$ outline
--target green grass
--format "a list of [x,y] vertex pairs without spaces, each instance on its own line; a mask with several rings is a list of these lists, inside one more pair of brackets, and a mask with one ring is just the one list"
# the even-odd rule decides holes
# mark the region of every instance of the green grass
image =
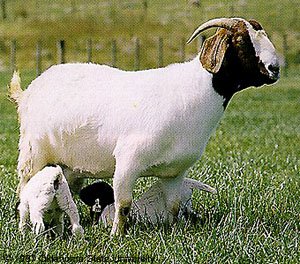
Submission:
[[[74,263],[91,261],[95,263],[101,261],[127,263],[133,262],[174,263],[298,263],[300,256],[299,250],[300,212],[299,160],[300,154],[300,100],[299,77],[282,78],[276,85],[259,89],[252,88],[234,96],[217,131],[210,141],[202,158],[190,171],[190,176],[203,181],[217,188],[219,193],[215,196],[198,192],[194,194],[194,206],[201,215],[201,220],[197,224],[187,223],[178,223],[169,227],[141,226],[131,226],[126,237],[110,239],[108,230],[101,226],[91,227],[87,225],[88,211],[76,198],[85,231],[85,239],[76,239],[68,233],[62,238],[50,239],[44,236],[37,237],[30,233],[24,236],[19,233],[14,215],[14,208],[16,200],[15,191],[18,182],[16,172],[18,128],[15,106],[6,99],[6,86],[11,76],[1,72],[0,77],[0,211],[0,263],[16,263],[27,262],[38,263],[54,260],[63,263]],[[141,194],[144,185],[149,185],[149,180],[145,179],[138,181],[136,195]],[[34,73],[24,72],[22,78],[27,85],[34,76]]]
[[[253,18],[261,22],[274,43],[281,57],[286,55],[289,65],[298,64],[299,71],[299,50],[299,5],[297,1],[287,0],[250,1],[240,0],[202,0],[199,8],[187,4],[188,0],[183,1],[165,0],[149,0],[147,12],[143,9],[142,0],[111,1],[105,0],[80,0],[64,1],[26,0],[28,1],[13,0],[7,1],[8,15],[7,19],[0,22],[0,68],[8,68],[10,64],[10,44],[13,39],[17,39],[17,65],[19,69],[33,69],[35,65],[35,53],[37,42],[41,41],[43,49],[43,70],[57,62],[56,42],[61,39],[66,40],[66,61],[87,61],[86,44],[90,37],[93,41],[93,61],[100,63],[111,64],[111,42],[114,38],[117,42],[117,66],[133,70],[134,60],[134,40],[137,36],[141,42],[141,69],[157,66],[157,40],[160,36],[164,38],[164,65],[180,60],[180,48],[182,40],[187,40],[198,25],[212,18],[223,16],[228,17],[238,17]],[[197,49],[197,43],[186,46],[186,57],[189,58],[194,55]],[[285,55],[283,48],[283,34],[287,34],[288,49]],[[72,8],[71,2],[75,3],[75,8]],[[208,36],[211,32],[204,32]]]
[[[110,239],[108,230],[101,226],[91,227],[87,225],[88,211],[76,197],[85,231],[85,239],[75,239],[67,232],[64,237],[52,240],[44,236],[35,236],[29,233],[23,237],[18,231],[14,213],[16,199],[15,190],[18,183],[16,168],[18,152],[18,125],[15,107],[6,97],[6,86],[11,77],[6,71],[0,72],[0,257],[0,263],[40,263],[44,261],[65,263],[92,262],[139,262],[144,259],[154,263],[297,263],[300,258],[299,247],[300,199],[299,162],[300,152],[300,89],[299,64],[296,60],[299,49],[299,29],[298,2],[288,0],[246,1],[246,7],[235,3],[244,1],[223,0],[219,1],[203,0],[200,8],[187,6],[185,1],[163,0],[150,0],[147,12],[144,12],[140,0],[113,1],[63,1],[13,0],[8,2],[8,19],[0,22],[0,68],[6,70],[10,62],[10,40],[17,39],[17,63],[22,75],[22,86],[26,87],[34,77],[36,42],[41,39],[43,47],[43,70],[56,62],[56,40],[65,39],[67,47],[66,61],[86,61],[86,42],[89,37],[93,40],[93,61],[111,64],[111,40],[116,39],[118,47],[117,54],[117,66],[127,69],[134,69],[134,40],[137,36],[141,41],[141,69],[157,65],[157,40],[159,36],[164,36],[164,64],[180,61],[180,42],[188,38],[197,25],[211,18],[222,16],[239,16],[256,19],[261,22],[271,37],[279,53],[283,55],[282,34],[286,33],[288,37],[287,57],[291,66],[288,78],[282,78],[276,85],[259,89],[252,88],[234,96],[217,131],[210,141],[202,158],[190,171],[190,177],[203,181],[217,188],[219,193],[215,196],[198,192],[194,194],[194,206],[201,215],[200,223],[178,223],[168,228],[163,226],[131,226],[126,237]],[[137,182],[135,194],[139,195],[151,184],[151,179],[142,179]],[[186,47],[186,58],[193,57],[198,48],[196,42]],[[70,10],[71,2],[76,2],[75,10]]]

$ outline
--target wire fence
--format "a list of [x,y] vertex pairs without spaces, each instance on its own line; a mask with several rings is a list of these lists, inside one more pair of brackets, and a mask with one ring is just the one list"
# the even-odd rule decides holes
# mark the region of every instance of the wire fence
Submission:
[[[49,54],[43,52],[43,45],[40,41],[36,43],[35,55],[32,54],[32,58],[28,58],[28,60],[32,60],[35,66],[36,71],[36,75],[40,75],[42,71],[54,64],[61,64],[69,62],[79,62],[108,64],[109,66],[124,68],[134,70],[140,70],[148,67],[142,67],[141,63],[144,61],[141,54],[141,48],[142,48],[140,39],[136,37],[132,43],[130,58],[126,55],[128,60],[125,64],[122,59],[123,55],[121,51],[121,47],[118,46],[116,39],[112,39],[109,43],[103,46],[108,47],[105,51],[108,55],[105,61],[98,59],[94,56],[96,49],[97,43],[94,43],[92,39],[87,39],[85,47],[81,47],[81,55],[79,60],[78,57],[78,49],[74,50],[68,50],[68,43],[64,40],[60,40],[56,42],[56,56],[51,56],[51,60],[49,62]],[[183,38],[179,41],[177,49],[172,56],[168,50],[168,55],[176,61],[179,62],[183,62],[191,58],[196,55],[205,39],[205,36],[200,36],[193,54],[190,54],[188,58],[186,56],[186,40]],[[155,55],[149,68],[158,67],[162,67],[175,61],[166,60],[166,51],[164,45],[165,40],[161,37],[156,37],[156,48],[154,52]],[[286,56],[288,48],[287,35],[283,33],[282,38],[282,43],[284,52],[280,59],[281,66],[284,76],[288,75],[290,64]],[[19,67],[18,62],[18,44],[16,40],[11,41],[10,55],[10,71],[13,71]],[[74,58],[72,60],[72,54],[74,54]],[[67,61],[67,53],[69,59]],[[150,56],[153,57],[153,52]],[[123,48],[124,43],[122,43]]]
[[106,64],[115,67],[131,70],[140,70],[148,68],[162,67],[174,62],[183,62],[192,58],[197,54],[205,38],[201,35],[187,54],[186,38],[181,38],[177,44],[171,43],[177,47],[171,50],[166,48],[166,43],[171,41],[166,40],[162,37],[154,37],[154,43],[151,43],[152,49],[149,49],[147,43],[143,42],[137,37],[132,38],[125,44],[123,39],[119,40],[113,39],[107,43],[96,41],[90,38],[85,41],[81,46],[64,40],[59,40],[55,43],[45,43],[38,41],[35,46],[35,50],[32,50],[30,56],[27,55],[27,61],[18,57],[24,56],[21,52],[24,47],[23,44],[13,39],[10,43],[10,52],[7,54],[10,72],[22,68],[27,68],[29,62],[29,68],[35,68],[37,75],[54,64],[78,62]]
[[[79,18],[88,16],[116,21],[121,14],[127,10],[138,13],[141,21],[148,17],[157,20],[162,26],[171,21],[185,21],[182,17],[188,19],[198,17],[202,21],[218,16],[234,16],[255,17],[270,29],[270,37],[274,42],[279,53],[284,75],[287,75],[291,66],[300,65],[300,50],[299,46],[300,38],[297,26],[299,22],[299,4],[297,0],[284,1],[284,5],[275,0],[256,2],[258,1],[238,0],[225,1],[197,0],[187,0],[179,1],[167,0],[163,1],[155,0],[129,0],[119,1],[115,0],[107,1],[92,0],[88,1],[80,0],[71,0],[67,1],[59,0],[52,1],[48,0],[33,0],[29,1],[11,0],[0,0],[2,21],[29,20],[34,21],[55,20],[68,16]],[[199,37],[199,42],[190,48],[186,46],[186,36],[175,35],[174,39],[152,36],[145,40],[137,36],[131,36],[129,40],[116,38],[99,40],[94,36],[87,38],[83,37],[75,42],[69,39],[53,40],[46,42],[46,40],[33,42],[30,47],[24,40],[7,39],[0,39],[1,69],[30,68],[35,68],[38,75],[53,64],[69,62],[91,62],[107,64],[116,67],[135,70],[164,66],[170,63],[184,61],[194,57],[199,50],[203,39]],[[293,10],[288,13],[284,10]],[[23,50],[30,50],[28,53]]]

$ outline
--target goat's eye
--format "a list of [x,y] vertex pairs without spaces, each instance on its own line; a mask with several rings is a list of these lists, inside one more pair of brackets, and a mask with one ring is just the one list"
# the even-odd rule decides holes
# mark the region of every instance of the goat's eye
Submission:
[[244,40],[242,36],[241,35],[237,37],[235,41],[236,43],[236,45],[240,46],[244,44]]
[[239,36],[237,39],[238,42],[242,42],[243,39],[242,36]]

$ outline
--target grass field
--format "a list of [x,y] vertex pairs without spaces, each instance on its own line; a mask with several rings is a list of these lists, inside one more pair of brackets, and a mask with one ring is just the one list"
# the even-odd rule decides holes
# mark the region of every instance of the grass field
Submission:
[[[110,239],[108,230],[101,226],[93,227],[87,226],[88,211],[77,198],[86,237],[78,239],[73,237],[68,233],[62,238],[50,239],[44,236],[35,236],[29,233],[24,237],[18,232],[17,223],[14,217],[14,208],[16,200],[15,191],[18,182],[16,172],[18,128],[15,106],[6,99],[6,85],[10,78],[9,74],[0,72],[0,182],[0,263],[17,263],[28,262],[37,263],[48,262],[75,263],[91,261],[95,263],[104,261],[126,263],[134,262],[173,263],[298,263],[300,256],[299,250],[300,214],[300,183],[299,179],[300,155],[300,100],[299,77],[282,78],[276,85],[259,89],[250,89],[236,95],[231,102],[219,127],[210,141],[202,158],[190,171],[190,176],[203,181],[217,188],[219,193],[215,196],[204,193],[194,193],[194,206],[201,215],[201,219],[197,224],[187,223],[178,223],[170,227],[138,226],[131,226],[126,237]],[[144,179],[138,182],[136,190],[137,195],[141,194],[144,185],[149,185],[149,180]],[[25,85],[33,78],[34,74],[25,72],[21,75]]]
[[[300,121],[299,30],[299,3],[295,0],[244,1],[224,0],[217,1],[203,0],[199,9],[186,5],[187,1],[151,0],[146,13],[142,6],[142,0],[106,1],[91,0],[53,1],[31,0],[26,1],[12,0],[7,2],[7,19],[0,22],[0,211],[0,263],[42,263],[46,262],[75,263],[102,262],[141,263],[299,263],[300,255],[300,171]],[[180,60],[179,46],[182,40],[188,38],[196,26],[208,19],[219,16],[239,16],[258,19],[266,29],[280,54],[284,54],[282,35],[287,33],[288,49],[286,55],[290,66],[288,78],[283,78],[275,85],[258,89],[252,88],[234,96],[217,131],[212,137],[201,160],[190,170],[190,177],[203,181],[219,189],[216,196],[198,192],[194,194],[194,206],[201,216],[198,223],[178,223],[170,227],[158,226],[131,226],[126,237],[110,239],[110,231],[101,226],[91,227],[87,225],[88,209],[76,198],[85,231],[85,238],[74,238],[69,233],[55,239],[29,234],[23,236],[18,232],[14,211],[16,200],[15,192],[18,181],[16,172],[18,135],[18,125],[15,107],[7,98],[7,85],[11,77],[9,73],[11,39],[17,39],[17,65],[21,71],[22,86],[26,87],[35,76],[35,55],[36,43],[40,40],[43,46],[43,69],[56,62],[56,40],[65,39],[67,47],[67,61],[86,61],[86,42],[90,37],[93,41],[93,60],[100,63],[111,63],[111,40],[116,39],[118,47],[117,67],[133,69],[135,36],[141,39],[141,69],[156,66],[157,56],[157,37],[164,36],[164,64]],[[135,192],[136,198],[149,186],[152,179],[142,179],[137,182]],[[186,47],[186,58],[196,55],[197,41]]]

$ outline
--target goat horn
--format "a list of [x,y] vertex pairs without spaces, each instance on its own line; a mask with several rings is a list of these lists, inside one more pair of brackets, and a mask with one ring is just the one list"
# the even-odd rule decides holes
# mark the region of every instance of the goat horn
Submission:
[[198,27],[194,32],[190,38],[187,42],[188,45],[194,38],[195,38],[203,31],[210,28],[215,27],[219,27],[231,30],[233,26],[237,23],[237,20],[229,18],[216,18],[218,19],[213,19],[206,22]]

